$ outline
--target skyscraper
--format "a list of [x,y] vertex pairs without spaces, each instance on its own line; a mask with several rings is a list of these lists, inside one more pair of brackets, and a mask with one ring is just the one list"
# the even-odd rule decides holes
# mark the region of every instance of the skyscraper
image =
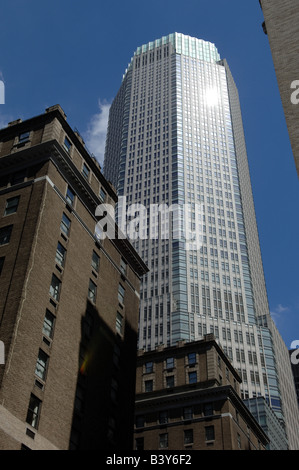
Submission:
[[[142,207],[146,208],[146,225],[140,224],[138,235],[132,242],[150,270],[142,281],[139,327],[139,348],[147,350],[154,349],[158,344],[173,345],[180,340],[192,341],[202,338],[205,333],[213,333],[242,377],[241,391],[244,399],[256,396],[264,396],[286,426],[290,445],[296,448],[297,430],[290,421],[298,417],[297,402],[293,403],[291,369],[284,363],[288,355],[287,348],[279,342],[269,311],[247,157],[238,92],[226,60],[221,59],[215,44],[177,33],[138,47],[124,75],[120,89],[111,107],[107,135],[104,168],[104,174],[117,188],[121,203],[119,214],[133,215]],[[154,236],[157,219],[156,213],[151,211],[156,206],[160,208],[159,236]],[[281,369],[285,372],[289,393],[280,382],[278,373]],[[187,224],[183,233],[187,239],[196,234],[196,243],[189,242],[176,233]],[[184,208],[182,219],[175,216],[174,207]],[[170,219],[163,219],[165,207],[169,209]],[[166,225],[169,233],[169,237],[161,236]]]

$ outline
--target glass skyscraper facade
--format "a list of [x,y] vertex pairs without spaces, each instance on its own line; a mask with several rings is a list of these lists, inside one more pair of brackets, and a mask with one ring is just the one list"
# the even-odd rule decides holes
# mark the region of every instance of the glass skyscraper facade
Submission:
[[[221,58],[214,44],[178,33],[174,33],[137,48],[125,73],[119,90],[110,110],[104,166],[104,176],[114,184],[121,200],[119,213],[134,206],[134,214],[140,204],[145,207],[147,225],[142,226],[133,244],[150,269],[142,281],[139,329],[139,348],[149,350],[160,344],[171,345],[180,340],[191,341],[199,339],[206,333],[213,333],[242,377],[243,399],[264,396],[282,422],[291,430],[290,420],[298,416],[284,407],[284,390],[280,385],[276,336],[271,332],[274,327],[269,311],[247,157],[238,92],[226,61]],[[179,219],[186,229],[184,233],[186,238],[199,233],[200,245],[189,243],[187,250],[185,241],[171,229],[176,219],[172,210],[168,219],[161,216],[165,207],[185,207],[184,219]],[[169,237],[159,235],[153,238],[151,229],[158,221],[167,225]],[[157,205],[161,210],[155,220],[150,209]],[[287,348],[281,354],[288,357]]]

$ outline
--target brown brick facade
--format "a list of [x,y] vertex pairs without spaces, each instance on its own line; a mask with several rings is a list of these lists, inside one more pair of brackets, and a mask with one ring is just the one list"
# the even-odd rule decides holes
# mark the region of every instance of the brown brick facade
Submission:
[[[101,201],[99,197],[101,188],[105,191],[106,201],[115,204],[116,196],[114,190],[103,177],[97,164],[87,153],[79,136],[70,129],[60,108],[52,107],[45,114],[24,122],[18,122],[0,131],[0,228],[12,226],[9,242],[0,244],[0,257],[4,258],[0,281],[0,339],[5,345],[5,365],[0,365],[0,449],[20,449],[22,444],[31,449],[106,449],[118,447],[130,448],[132,443],[136,353],[139,301],[139,279],[147,269],[132,247],[124,240],[95,241],[95,208]],[[8,199],[19,198],[16,210],[8,215],[4,215]],[[74,203],[70,205],[66,199],[68,186],[74,193]],[[125,288],[124,299],[121,304],[118,297],[119,283]],[[25,142],[19,142],[19,135],[28,131],[31,133]],[[72,143],[69,152],[64,149],[65,137]],[[28,419],[29,402],[33,395],[35,403],[31,402],[31,414]],[[121,259],[126,262],[126,273],[122,272]],[[85,163],[89,171],[87,178],[82,171]],[[37,402],[40,408],[36,420],[31,418],[37,410]]]
[[208,335],[205,340],[188,343],[178,343],[178,347],[159,348],[155,351],[147,352],[140,351],[137,360],[136,400],[135,419],[135,449],[154,450],[235,450],[239,449],[246,450],[252,449],[263,450],[268,441],[263,431],[240,399],[240,377],[212,336]]

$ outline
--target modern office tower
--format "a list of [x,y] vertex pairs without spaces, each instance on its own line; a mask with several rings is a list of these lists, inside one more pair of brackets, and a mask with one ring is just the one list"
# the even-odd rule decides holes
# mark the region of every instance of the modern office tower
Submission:
[[264,26],[264,31],[268,36],[275,70],[280,94],[288,130],[298,176],[299,176],[299,129],[298,125],[299,119],[299,79],[298,75],[299,63],[299,33],[298,29],[299,17],[298,0],[282,0],[278,1],[266,0],[259,0],[261,6],[263,11],[265,21]]
[[[124,75],[122,83],[110,110],[103,174],[116,186],[121,202],[118,213],[121,222],[131,222],[130,214],[136,215],[139,203],[140,214],[146,207],[147,226],[142,213],[136,239],[131,241],[150,269],[142,281],[139,327],[139,349],[151,350],[160,344],[173,347],[179,340],[195,341],[207,333],[214,334],[242,378],[241,392],[244,399],[263,395],[286,427],[290,446],[299,448],[298,439],[289,418],[298,419],[297,403],[284,402],[284,386],[277,372],[283,370],[278,361],[284,364],[289,350],[277,340],[270,317],[251,186],[238,92],[227,63],[220,56],[214,44],[178,33],[174,33],[138,47]],[[291,377],[290,363],[283,372]],[[160,210],[157,235],[157,205]],[[169,209],[170,218],[165,217],[165,207]],[[177,207],[183,208],[181,215],[176,211]]]
[[193,342],[179,342],[174,346],[168,347],[158,346],[155,351],[139,351],[137,361],[136,392],[135,449],[155,450],[264,450],[269,443],[267,436],[244,404],[240,396],[240,376],[215,340],[214,335],[205,335],[204,339]]
[[269,439],[269,443],[265,446],[267,450],[288,450],[288,442],[284,431],[279,420],[276,415],[267,403],[264,397],[256,397],[243,401],[251,413],[260,424],[263,430]]
[[43,114],[24,121],[14,121],[0,132],[0,338],[5,347],[4,364],[0,363],[0,450],[30,449],[35,450],[102,449],[131,449],[133,440],[136,349],[139,307],[140,277],[148,269],[127,240],[107,239],[102,241],[97,238],[95,210],[102,200],[114,205],[117,199],[115,191],[103,176],[97,163],[88,152],[79,134],[71,129],[61,108],[54,105]]

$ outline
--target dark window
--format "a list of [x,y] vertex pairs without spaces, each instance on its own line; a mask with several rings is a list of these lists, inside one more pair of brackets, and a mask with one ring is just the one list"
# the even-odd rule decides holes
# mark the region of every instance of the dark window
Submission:
[[184,430],[184,443],[185,445],[190,444],[194,443],[193,442],[193,429],[187,429],[189,430]]
[[52,277],[52,279],[50,287],[50,294],[54,299],[58,301],[59,300],[60,292],[61,281],[53,274]]
[[124,302],[124,297],[125,291],[124,287],[120,284],[119,283],[118,294],[118,299],[121,304],[125,303]]
[[52,338],[53,338],[54,326],[55,321],[55,317],[51,312],[47,310],[45,315],[43,327],[43,332],[47,337]]
[[124,274],[125,276],[127,268],[127,264],[125,260],[123,259],[121,259],[120,265],[120,269],[123,275]]
[[60,227],[62,232],[67,236],[69,236],[69,232],[71,223],[70,219],[63,213],[62,219]]
[[89,282],[88,297],[94,304],[96,301],[96,297],[97,287],[95,283],[91,280]]
[[94,270],[98,272],[99,270],[100,257],[98,255],[94,250],[92,256],[92,260],[91,264]]
[[145,419],[144,421],[144,416],[142,415],[138,416],[136,416],[136,428],[139,428],[144,427]]
[[33,427],[37,429],[40,415],[41,404],[41,400],[40,400],[35,396],[32,393],[31,395],[27,414],[26,421],[29,424]]
[[189,375],[189,383],[192,384],[197,382],[197,372],[189,372],[188,377]]
[[166,360],[166,367],[167,369],[171,369],[174,368],[174,358],[172,357],[168,358]]
[[185,420],[188,420],[193,418],[193,411],[192,407],[185,407],[183,410],[183,416]]
[[12,175],[11,184],[12,186],[20,183],[24,182],[25,179],[27,175],[27,170],[28,169],[17,172]]
[[101,202],[105,202],[106,196],[106,192],[101,188],[99,193],[99,197]]
[[145,366],[145,371],[146,373],[150,373],[153,372],[153,363],[154,362],[150,361],[146,363]]
[[215,437],[214,426],[209,426],[205,427],[205,437],[206,441],[210,441],[215,439]]
[[69,186],[67,189],[66,198],[67,202],[72,206],[73,206],[75,198],[75,194],[71,188]]
[[58,243],[56,253],[56,258],[55,256],[56,261],[59,265],[63,267],[64,266],[66,250],[59,241]]
[[116,328],[117,332],[121,335],[123,334],[123,315],[122,315],[118,312],[117,311],[116,318]]
[[20,197],[18,196],[11,198],[6,201],[6,205],[4,215],[6,216],[12,214],[16,212],[18,207]]
[[30,132],[28,131],[26,132],[22,132],[24,133],[19,134],[19,143],[24,143],[28,141],[29,140]]
[[36,365],[35,374],[40,378],[44,381],[46,377],[47,367],[49,357],[44,351],[40,349]]
[[70,141],[66,136],[64,142],[64,147],[67,152],[69,152],[71,148],[71,144],[72,145]]
[[167,376],[166,379],[166,387],[169,388],[173,388],[175,383],[173,374],[172,376]]
[[87,179],[88,179],[90,171],[90,170],[86,164],[84,162],[83,166],[82,171],[83,176]]
[[3,226],[0,230],[0,246],[3,245],[7,244],[9,243],[12,231],[12,225],[4,227]]
[[213,415],[213,404],[205,404],[204,407],[204,416],[209,416]]
[[167,448],[168,446],[168,433],[164,433],[159,435],[159,447],[162,448]]
[[196,353],[189,353],[188,356],[188,364],[190,365],[194,365],[196,362]]
[[0,257],[0,275],[1,275],[4,263],[5,257]]
[[135,449],[141,451],[139,450],[144,450],[144,438],[142,437],[140,438],[136,438],[135,443]]
[[146,380],[145,383],[145,392],[151,392],[153,389],[153,380]]
[[162,424],[167,424],[168,422],[168,411],[161,411],[159,414],[159,423]]

